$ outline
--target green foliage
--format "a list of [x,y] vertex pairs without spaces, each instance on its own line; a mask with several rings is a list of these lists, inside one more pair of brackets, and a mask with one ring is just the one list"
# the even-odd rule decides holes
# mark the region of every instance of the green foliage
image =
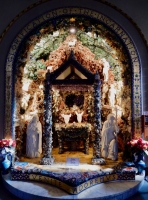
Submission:
[[90,49],[90,51],[94,53],[95,55],[95,59],[102,58],[106,58],[109,63],[110,63],[111,69],[114,75],[116,81],[122,80],[121,79],[121,73],[122,67],[120,66],[119,65],[116,59],[112,56],[116,54],[116,53],[115,49],[110,46],[109,45],[104,39],[104,38],[99,35],[95,38],[95,39],[91,37],[84,32],[80,31],[77,31],[77,35],[76,33],[77,38],[81,41],[83,45]]
[[46,67],[44,63],[40,60],[36,60],[38,61],[31,61],[26,64],[25,69],[25,77],[30,78],[28,79],[36,80],[37,78],[37,71],[40,69],[46,69]]
[[[122,78],[128,74],[128,65],[124,68],[124,62],[123,65],[118,63],[119,61],[115,59],[117,54],[121,51],[121,55],[126,55],[126,54],[118,37],[104,26],[103,24],[97,24],[99,23],[90,19],[75,17],[75,19],[74,23],[77,28],[76,36],[78,40],[82,42],[82,46],[83,45],[90,49],[91,52],[95,54],[95,59],[104,58],[109,62],[116,81],[118,81]],[[56,19],[56,28],[51,25],[47,24],[43,25],[41,29],[44,30],[48,29],[49,30],[44,32],[46,33],[40,33],[40,30],[37,31],[40,35],[40,39],[36,39],[38,37],[35,37],[36,43],[33,40],[33,44],[35,44],[34,48],[31,52],[31,56],[32,60],[40,60],[43,58],[44,60],[48,59],[49,56],[51,52],[57,49],[64,41],[69,34],[69,27],[74,24],[71,22],[69,17],[65,18],[65,17],[62,19]],[[33,78],[35,78],[35,72],[37,71],[31,71],[28,77],[32,79]],[[59,30],[59,34],[55,36],[56,35],[53,35],[54,30]],[[31,66],[31,70],[33,68],[34,62],[28,69],[28,71]],[[41,69],[43,68],[39,65],[41,64],[37,64],[38,68]],[[124,69],[123,73],[121,78],[121,70],[123,70],[123,67]],[[110,41],[109,43],[107,42]]]
[[107,56],[107,54],[102,47],[95,47],[94,51],[95,57],[96,59],[101,58],[106,58]]
[[47,34],[43,37],[41,39],[34,47],[34,48],[31,52],[32,59],[41,59],[41,58],[46,56],[50,54],[53,50],[56,50],[65,39],[68,34],[69,33],[65,31],[65,34],[60,35],[55,37],[51,34]]
[[114,65],[114,64],[113,62],[112,69],[113,73],[116,81],[119,81],[121,78],[121,67],[118,65]]
[[46,69],[46,67],[44,63],[40,60],[37,60],[36,64],[36,68],[37,70],[40,69]]

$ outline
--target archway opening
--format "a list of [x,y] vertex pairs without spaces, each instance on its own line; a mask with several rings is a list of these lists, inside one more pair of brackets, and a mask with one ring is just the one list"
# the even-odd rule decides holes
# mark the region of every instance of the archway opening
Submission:
[[[33,31],[25,40],[16,59],[15,92],[14,96],[15,100],[15,106],[13,118],[14,124],[13,130],[14,130],[17,140],[17,144],[16,151],[19,156],[26,154],[26,136],[27,126],[33,115],[37,114],[42,121],[44,114],[44,109],[43,102],[44,98],[43,91],[43,84],[45,73],[50,67],[52,72],[57,69],[61,64],[65,62],[71,50],[75,52],[76,60],[93,74],[95,74],[98,70],[102,81],[101,93],[102,93],[101,105],[102,109],[101,113],[102,123],[106,120],[107,115],[111,112],[113,112],[120,127],[119,141],[119,149],[122,151],[126,142],[127,138],[132,137],[132,101],[131,97],[132,93],[132,86],[131,82],[132,78],[131,73],[131,65],[128,53],[123,43],[117,35],[107,26],[97,20],[86,17],[74,16],[64,16],[66,17],[55,18],[43,24]],[[93,115],[93,107],[90,107],[88,113],[86,113],[90,119]],[[70,32],[71,28],[75,28],[77,32],[73,33]],[[108,66],[107,75],[105,73],[105,66]],[[55,97],[54,100],[58,103],[59,99]],[[111,98],[110,90],[112,91],[113,97]],[[109,101],[113,98],[113,102]]]

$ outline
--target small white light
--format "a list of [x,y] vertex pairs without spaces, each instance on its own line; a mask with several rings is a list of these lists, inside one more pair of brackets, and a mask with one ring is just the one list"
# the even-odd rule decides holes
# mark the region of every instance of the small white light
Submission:
[[75,34],[76,32],[76,28],[75,27],[71,27],[69,31],[71,32],[69,33]]

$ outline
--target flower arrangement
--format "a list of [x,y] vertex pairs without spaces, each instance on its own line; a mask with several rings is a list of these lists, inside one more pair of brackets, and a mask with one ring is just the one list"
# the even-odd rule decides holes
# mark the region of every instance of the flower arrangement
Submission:
[[131,149],[132,153],[136,153],[136,154],[140,153],[144,153],[143,154],[147,152],[148,148],[148,142],[144,140],[141,138],[137,139],[133,139],[127,143],[128,145]]
[[16,145],[16,144],[15,140],[9,139],[3,139],[1,140],[0,141],[0,148],[3,148],[8,147],[9,148],[17,146]]

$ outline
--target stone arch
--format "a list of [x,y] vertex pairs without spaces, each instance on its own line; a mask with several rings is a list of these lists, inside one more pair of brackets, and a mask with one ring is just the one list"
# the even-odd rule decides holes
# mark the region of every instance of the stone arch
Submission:
[[44,22],[50,19],[52,19],[56,16],[71,15],[73,12],[72,16],[74,15],[85,16],[93,18],[99,21],[107,26],[108,28],[113,30],[120,38],[124,44],[125,45],[130,57],[132,66],[132,78],[133,104],[132,102],[133,108],[133,113],[132,117],[134,126],[134,131],[135,131],[137,135],[141,132],[140,128],[141,124],[140,115],[141,117],[141,101],[140,103],[141,95],[141,88],[140,79],[141,81],[140,72],[140,66],[139,57],[135,46],[131,39],[128,35],[128,33],[123,30],[120,26],[108,17],[91,9],[81,8],[81,12],[80,14],[80,9],[77,7],[69,7],[65,8],[62,8],[51,11],[44,14],[37,19],[34,20],[25,26],[23,30],[19,33],[13,42],[10,48],[10,50],[8,54],[6,66],[6,98],[5,121],[5,135],[9,137],[12,132],[14,137],[14,133],[12,119],[13,102],[12,93],[13,93],[11,85],[13,85],[13,68],[16,57],[16,54],[18,50],[20,45],[29,32],[33,30]]

